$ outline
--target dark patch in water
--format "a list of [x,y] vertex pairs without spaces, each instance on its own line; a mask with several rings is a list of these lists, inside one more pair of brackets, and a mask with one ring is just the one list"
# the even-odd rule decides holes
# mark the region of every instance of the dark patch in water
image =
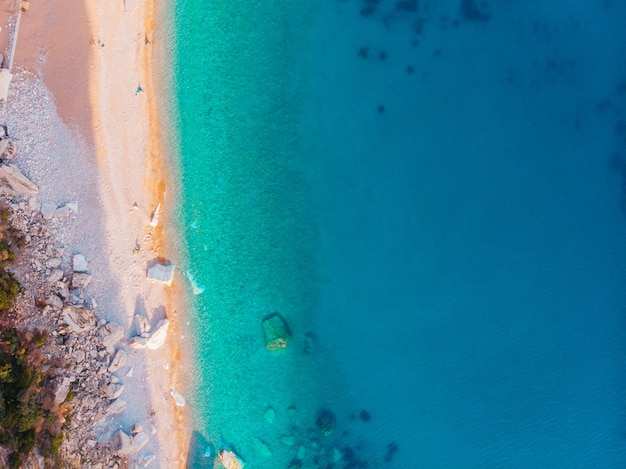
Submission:
[[395,454],[399,450],[399,446],[394,442],[387,444],[387,450],[383,460],[386,462],[391,462]]
[[418,4],[417,0],[401,0],[403,1],[399,1],[396,3],[395,10],[398,11],[408,13],[416,12],[418,9]]
[[360,48],[357,55],[361,58],[366,59],[368,58],[369,51],[369,47],[368,47],[365,46]]
[[388,56],[386,51],[381,51],[379,54],[379,59],[382,61],[386,60]]
[[[491,15],[482,11],[480,7],[477,4],[475,0],[461,0],[461,7],[460,5],[461,16],[466,20],[470,21],[485,22],[491,20]],[[484,3],[481,7],[485,8]]]
[[384,105],[378,105],[377,107],[377,111],[381,116],[385,111],[386,110]]
[[371,17],[377,8],[374,6],[368,6],[360,9],[360,12],[361,16],[367,17]]
[[371,420],[371,416],[369,412],[368,411],[364,409],[359,412],[359,416],[361,420],[365,422],[369,422]]
[[415,70],[413,66],[409,65],[407,65],[406,68],[406,72],[411,75],[412,74],[416,71]]

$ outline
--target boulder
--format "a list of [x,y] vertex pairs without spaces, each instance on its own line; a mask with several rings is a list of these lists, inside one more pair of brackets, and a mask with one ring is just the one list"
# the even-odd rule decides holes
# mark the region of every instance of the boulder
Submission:
[[56,208],[56,209],[53,215],[54,218],[61,219],[69,217],[70,213],[70,209],[67,205],[63,205],[63,206]]
[[120,368],[126,363],[127,355],[125,351],[121,349],[118,349],[113,357],[108,369],[109,372],[115,372]]
[[141,337],[135,336],[136,337],[132,337],[129,344],[131,348],[140,350],[146,348],[149,338],[145,337]]
[[165,265],[160,263],[156,263],[147,269],[147,278],[170,286],[172,282],[175,268],[174,264],[169,264]]
[[48,258],[45,262],[46,267],[51,268],[58,268],[61,264],[62,263],[62,259],[58,258]]
[[150,324],[145,316],[139,314],[135,314],[135,323],[137,331],[137,335],[141,337],[149,337],[150,328]]
[[169,320],[165,318],[165,319],[160,320],[152,333],[148,339],[146,347],[152,350],[156,350],[162,346],[166,339],[169,325]]
[[75,254],[73,257],[72,261],[73,269],[74,272],[86,272],[89,270],[88,263],[84,256],[81,254]]
[[124,384],[110,382],[103,387],[103,391],[107,399],[112,400],[117,399],[122,394],[124,390]]
[[263,320],[263,331],[267,350],[272,350],[283,349],[287,347],[289,338],[289,333],[288,328],[284,320],[278,313],[274,313]]
[[30,197],[35,195],[39,192],[37,186],[28,179],[13,165],[6,165],[2,164],[0,167],[0,192],[15,196],[24,197]]
[[91,281],[93,275],[86,273],[75,272],[72,276],[72,288],[76,288],[83,289],[87,287]]
[[47,202],[43,202],[41,205],[41,212],[42,216],[46,219],[51,219],[55,212],[57,207],[56,204]]
[[47,283],[51,284],[55,284],[59,281],[63,279],[63,271],[59,269],[55,269],[50,272],[50,274],[47,279]]
[[143,430],[143,426],[140,422],[136,422],[131,429],[131,433],[132,435],[136,435],[142,432]]
[[53,406],[56,408],[65,401],[69,392],[71,383],[69,378],[66,377],[62,378],[56,378],[54,388],[54,401]]
[[135,435],[132,440],[133,452],[138,452],[142,450],[146,445],[148,443],[149,439],[148,435],[144,432],[142,431]]
[[126,401],[123,400],[118,398],[110,403],[105,410],[106,415],[114,415],[119,414],[125,411],[127,405]]
[[173,397],[175,402],[177,406],[182,407],[184,406],[186,401],[185,401],[184,397],[177,392],[177,391],[172,388],[170,391],[171,396]]
[[2,139],[0,142],[0,160],[5,163],[9,161],[14,158],[17,153],[17,145],[12,140],[8,139]]
[[108,350],[112,350],[124,337],[124,327],[118,324],[110,322],[98,329],[98,335],[102,343]]
[[321,409],[316,418],[316,425],[320,432],[324,435],[330,435],[334,431],[336,424],[336,418],[333,412],[328,409]]
[[271,457],[272,453],[268,446],[266,442],[261,439],[257,437],[252,437],[252,446],[254,451],[257,456],[262,457]]
[[223,449],[219,451],[219,458],[221,462],[225,469],[244,469],[244,464],[240,457],[239,457],[232,451],[227,449]]
[[131,437],[127,434],[121,430],[118,430],[113,436],[110,443],[112,451],[116,454],[121,456],[125,456],[130,455],[133,451],[133,441]]
[[96,323],[93,311],[90,309],[80,306],[66,306],[62,311],[63,319],[70,327],[74,332],[81,333],[87,332],[95,328]]

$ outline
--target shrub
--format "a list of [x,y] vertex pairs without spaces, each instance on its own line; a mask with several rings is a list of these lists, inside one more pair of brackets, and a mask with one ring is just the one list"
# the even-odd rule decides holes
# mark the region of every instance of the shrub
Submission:
[[12,274],[1,269],[0,270],[0,310],[9,310],[12,306],[17,295],[22,291],[19,283]]

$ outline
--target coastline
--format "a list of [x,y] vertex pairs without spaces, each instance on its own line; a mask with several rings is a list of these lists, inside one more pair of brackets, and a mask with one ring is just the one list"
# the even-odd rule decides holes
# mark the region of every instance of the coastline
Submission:
[[[185,407],[176,407],[169,389],[182,390],[178,371],[185,364],[178,341],[181,328],[180,313],[186,310],[184,279],[177,273],[170,288],[146,279],[146,267],[156,258],[175,258],[180,251],[171,226],[167,225],[176,202],[175,171],[163,158],[160,125],[165,86],[154,73],[153,43],[158,14],[154,0],[143,0],[113,6],[84,1],[84,10],[65,0],[54,6],[38,4],[31,10],[32,24],[24,20],[18,46],[16,67],[36,71],[54,97],[54,106],[81,150],[82,163],[92,165],[81,176],[85,178],[74,191],[88,221],[85,226],[77,223],[67,245],[72,250],[82,250],[88,254],[95,279],[92,290],[99,307],[99,316],[124,325],[126,340],[132,335],[134,314],[140,309],[153,323],[164,310],[170,322],[168,340],[160,350],[128,350],[133,377],[122,377],[126,389],[122,397],[128,401],[128,411],[107,420],[106,437],[119,426],[126,431],[137,421],[153,426],[148,448],[156,457],[156,467],[184,467],[190,438],[190,422]],[[33,178],[42,188],[41,195],[50,198],[69,197],[68,180],[59,182],[45,171],[32,168]],[[150,226],[151,214],[159,202],[164,210],[161,222],[155,229]],[[69,20],[74,20],[72,34],[58,35]],[[57,57],[65,57],[71,65],[69,69],[56,64]],[[76,163],[60,161],[59,170],[67,163],[71,170]],[[138,255],[132,252],[136,242],[142,247]]]

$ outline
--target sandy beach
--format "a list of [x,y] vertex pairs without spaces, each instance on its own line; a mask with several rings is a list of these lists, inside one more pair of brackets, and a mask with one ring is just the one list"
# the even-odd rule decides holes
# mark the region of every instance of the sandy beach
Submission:
[[[99,444],[106,446],[113,433],[119,429],[128,432],[133,424],[140,422],[147,430],[151,440],[141,452],[130,456],[130,466],[148,454],[156,456],[150,467],[172,468],[184,467],[190,434],[187,407],[177,407],[170,393],[173,388],[184,394],[184,387],[177,381],[181,358],[178,330],[184,313],[183,278],[176,272],[171,287],[146,279],[146,268],[158,258],[171,259],[176,256],[176,241],[167,214],[177,201],[174,168],[166,167],[161,151],[158,99],[162,98],[164,84],[153,74],[156,3],[152,0],[128,0],[112,3],[87,0],[83,3],[61,0],[57,2],[34,2],[22,17],[13,73],[15,78],[2,116],[20,144],[20,155],[14,163],[39,187],[39,201],[60,205],[72,201],[78,202],[79,212],[57,227],[58,241],[68,253],[82,253],[87,258],[93,279],[88,290],[98,318],[124,325],[128,363],[117,374],[125,387],[122,398],[129,404],[123,414],[110,417],[96,429]],[[160,319],[169,318],[170,325],[166,342],[159,350],[136,350],[127,346],[136,329],[133,319],[136,313],[145,315],[153,327]],[[158,226],[150,226],[151,218],[158,203],[162,206]]]

